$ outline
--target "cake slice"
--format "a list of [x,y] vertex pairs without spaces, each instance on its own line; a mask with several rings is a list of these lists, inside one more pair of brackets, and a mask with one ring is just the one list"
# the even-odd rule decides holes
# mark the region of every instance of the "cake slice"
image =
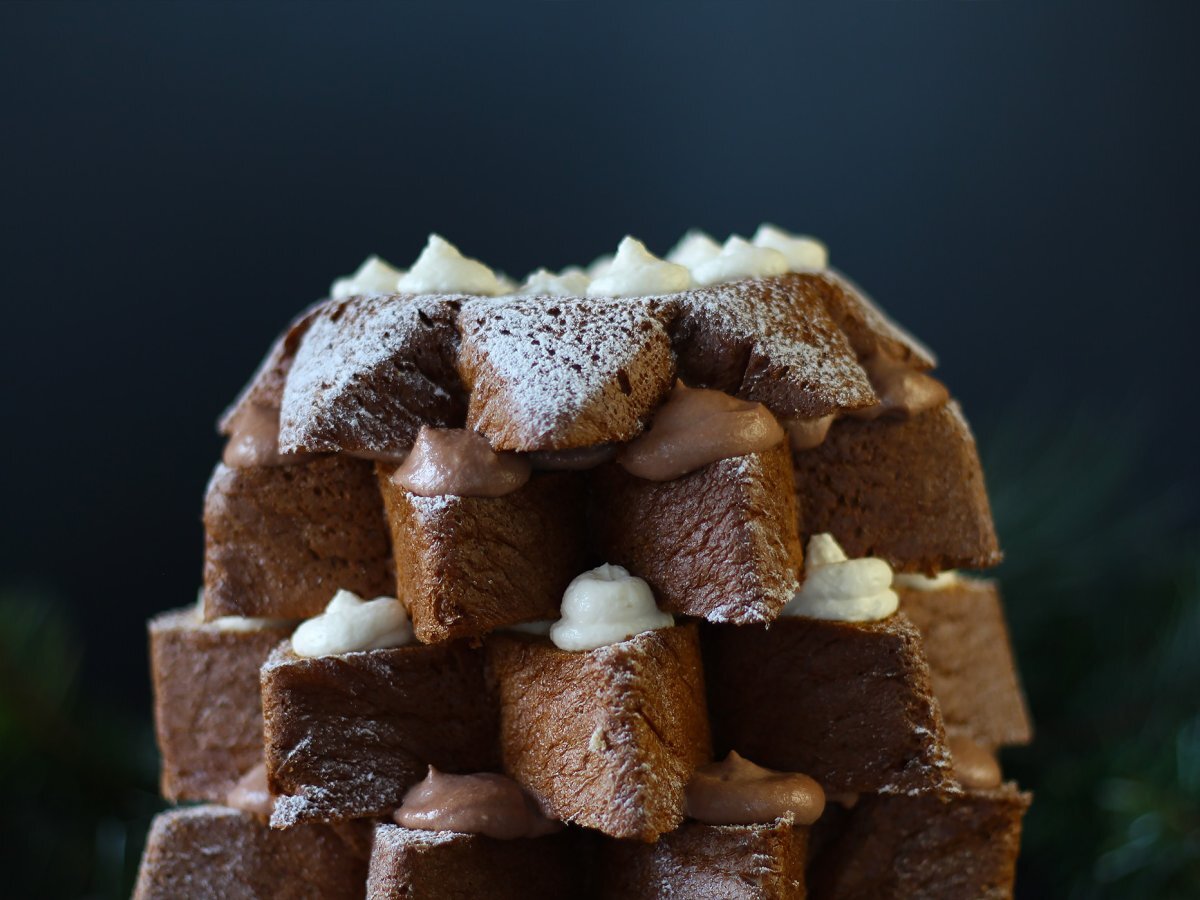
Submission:
[[496,633],[487,639],[489,668],[500,696],[501,748],[505,772],[535,796],[553,818],[598,830],[614,837],[651,841],[683,822],[684,789],[694,770],[710,759],[710,742],[696,626],[684,625],[640,633],[634,637],[588,651],[563,651],[546,639],[527,635]]
[[847,815],[838,835],[823,849],[810,870],[809,889],[813,900],[899,900],[918,896],[930,900],[1007,900],[1012,897],[1022,820],[1031,798],[1008,782],[994,788],[972,789],[956,796],[924,792],[910,796],[862,795]]
[[713,462],[694,472],[669,481],[651,481],[631,475],[616,463],[595,470],[592,495],[594,526],[600,556],[630,570],[650,583],[662,609],[732,625],[771,621],[796,591],[803,558],[796,525],[789,452],[785,441],[772,449]]
[[[323,304],[315,304],[296,317],[276,340],[256,371],[232,405],[223,413],[218,423],[219,434],[231,437],[247,419],[262,418],[278,421],[284,388],[300,342]],[[278,445],[278,434],[275,438],[276,450]]]
[[457,344],[455,321],[462,298],[435,296],[369,295],[330,302],[317,311],[300,342],[282,392],[279,443],[282,452],[348,452],[368,457],[392,459],[402,457],[423,424],[454,427],[461,424],[465,402],[454,366]]
[[382,815],[398,806],[406,790],[421,779],[430,763],[449,773],[491,770],[497,766],[495,699],[484,683],[482,655],[457,642],[426,646],[416,645],[300,658],[286,641],[271,654],[261,671],[267,775],[271,793],[279,795],[271,821],[274,827]]
[[462,637],[477,638],[495,629],[524,621],[556,617],[563,591],[583,566],[583,527],[584,487],[581,477],[570,473],[540,473],[515,492],[497,497],[419,496],[392,482],[395,466],[379,464],[379,482],[392,535],[398,596],[405,598],[418,639],[427,644]]
[[362,900],[367,872],[370,838],[358,824],[337,826],[309,825],[282,832],[274,831],[254,815],[224,806],[199,806],[160,813],[152,823],[134,891],[134,900],[268,900]]
[[789,816],[767,825],[710,825],[690,821],[651,844],[634,841],[604,841],[600,855],[601,897],[607,900],[653,900],[664,896],[732,900],[803,900],[805,896],[805,873],[809,828],[795,824]]
[[586,895],[585,874],[588,870],[580,835],[568,832],[534,838],[500,840],[477,834],[411,829],[388,823],[376,827],[367,884],[367,900],[456,900],[460,898],[485,897],[501,900],[551,900]]
[[828,294],[835,289],[830,281],[796,273],[719,285],[680,294],[681,313],[673,334],[681,378],[691,385],[716,389],[765,404],[776,416],[814,418],[845,410],[869,406],[877,401],[873,389],[851,346],[829,310]]
[[395,585],[388,529],[372,463],[335,454],[286,465],[234,468],[218,465],[208,485],[205,500],[204,615],[209,619],[230,615],[282,619],[302,619],[319,613],[335,590],[344,588],[369,597],[393,593]]
[[243,775],[261,761],[263,750],[259,668],[275,646],[290,634],[291,624],[243,619],[225,619],[203,624],[195,606],[160,614],[149,623],[150,659],[155,702],[155,726],[161,761],[160,782],[162,795],[172,801],[202,800],[220,802]]
[[896,571],[933,573],[952,568],[985,568],[997,564],[1001,559],[974,439],[957,404],[953,402],[909,418],[841,419],[833,424],[822,444],[793,453],[801,535],[830,532],[852,557],[883,557]]
[[466,425],[485,435],[495,450],[534,451],[562,450],[630,440],[641,432],[652,411],[670,391],[676,369],[667,328],[678,308],[673,299],[651,298],[522,297],[474,300],[465,306],[458,320],[462,338],[459,370],[470,394]]
[[933,697],[929,670],[923,654],[919,632],[900,612],[881,621],[843,622],[784,615],[768,626],[708,627],[704,631],[706,671],[715,747],[719,755],[733,749],[759,764],[774,769],[806,773],[822,785],[827,794],[868,793],[905,793],[917,790],[955,790],[941,713]]
[[963,733],[990,747],[1025,744],[1032,739],[1032,725],[1018,679],[996,582],[962,577],[929,580],[919,576],[901,577],[897,585],[902,610],[920,631],[933,686],[948,733]]

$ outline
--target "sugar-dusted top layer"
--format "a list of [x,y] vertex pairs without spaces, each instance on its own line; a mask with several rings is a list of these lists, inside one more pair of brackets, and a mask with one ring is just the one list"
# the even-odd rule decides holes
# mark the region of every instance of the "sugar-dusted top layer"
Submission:
[[[339,298],[322,302],[288,327],[220,427],[230,434],[248,408],[279,412],[279,449],[284,452],[339,452],[395,460],[408,451],[421,425],[472,428],[485,436],[496,450],[557,451],[631,440],[642,431],[678,376],[691,386],[714,388],[764,404],[782,419],[812,419],[879,403],[863,362],[880,355],[920,370],[933,367],[933,354],[895,324],[842,275],[827,269],[748,277],[654,296],[560,296],[513,293],[499,295],[374,293],[379,279],[364,280],[365,293],[344,296],[356,283],[339,282]],[[754,272],[762,255],[774,253],[766,272],[790,265],[784,251],[733,239],[715,251],[692,236],[683,256],[709,256],[698,265],[719,261],[722,273]],[[624,263],[649,285],[642,248]],[[779,244],[796,258],[810,259],[811,247]],[[593,266],[596,272],[621,272],[621,256],[613,264]],[[438,284],[453,284],[453,258],[448,275],[440,268]],[[541,275],[530,283],[551,283]]]

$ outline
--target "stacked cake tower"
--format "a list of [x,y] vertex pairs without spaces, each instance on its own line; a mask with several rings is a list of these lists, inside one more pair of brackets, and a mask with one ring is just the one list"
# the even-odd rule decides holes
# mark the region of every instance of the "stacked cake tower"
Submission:
[[956,402],[931,374],[935,357],[832,268],[821,243],[764,225],[751,240],[688,234],[664,260],[631,238],[586,270],[538,271],[518,286],[435,236],[406,272],[373,258],[289,326],[219,426],[229,442],[206,491],[204,585],[198,605],[161,615],[149,624],[163,795],[183,804],[154,820],[138,879],[137,898],[239,897],[404,898],[519,897],[981,898],[1011,896],[1025,794],[1002,780],[995,749],[1031,739],[995,583],[958,570],[990,568],[1000,559],[974,440]]

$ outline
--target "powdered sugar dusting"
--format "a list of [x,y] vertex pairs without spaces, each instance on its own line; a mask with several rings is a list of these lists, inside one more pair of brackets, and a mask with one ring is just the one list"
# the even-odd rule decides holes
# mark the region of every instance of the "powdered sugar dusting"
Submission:
[[460,370],[473,383],[467,424],[486,434],[496,449],[513,450],[567,449],[635,437],[641,430],[645,419],[669,389],[675,373],[666,329],[675,305],[659,297],[647,299],[520,297],[471,301],[459,317],[463,343]]
[[857,409],[877,402],[874,392],[850,345],[822,302],[820,282],[811,277],[793,274],[772,278],[748,280],[681,294],[684,316],[675,338],[683,370],[716,387],[764,403],[779,416],[819,417],[842,409]]
[[279,443],[282,452],[347,450],[388,455],[405,451],[423,422],[437,426],[454,425],[461,410],[453,364],[455,341],[453,318],[463,297],[394,295],[354,297],[323,307],[314,318],[297,351],[283,392]]
[[412,829],[388,823],[377,826],[374,836],[375,852],[398,853],[407,848],[414,846],[425,848],[441,846],[458,841],[469,840],[469,836],[461,832]]
[[913,361],[922,368],[931,369],[938,363],[935,354],[917,338],[893,320],[854,282],[837,270],[829,269],[826,277],[841,287],[847,300],[854,304],[855,310],[869,330],[879,338],[901,345],[911,356]]

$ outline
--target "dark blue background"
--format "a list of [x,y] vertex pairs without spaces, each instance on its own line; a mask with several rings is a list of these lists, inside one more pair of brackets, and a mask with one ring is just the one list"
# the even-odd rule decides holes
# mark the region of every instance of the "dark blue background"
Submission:
[[220,449],[211,425],[285,320],[373,251],[405,266],[433,229],[510,274],[591,259],[630,231],[663,252],[687,226],[747,233],[764,219],[824,237],[835,261],[942,354],[942,373],[978,424],[1014,420],[1014,410],[1106,416],[1115,430],[1147,434],[1147,490],[1195,487],[1196,182],[1196,4],[907,3],[795,6],[749,4],[468,6],[7,4],[0,8],[3,182],[1,365],[5,390],[1,585],[38,584],[81,610],[98,687],[141,711],[147,702],[142,620],[150,612],[191,602],[201,573],[201,490]]

